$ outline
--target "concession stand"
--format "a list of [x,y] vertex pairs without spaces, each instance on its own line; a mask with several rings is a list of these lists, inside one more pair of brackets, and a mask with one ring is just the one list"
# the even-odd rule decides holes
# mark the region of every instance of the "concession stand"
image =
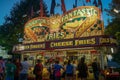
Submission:
[[[77,7],[72,9],[61,15],[56,14],[49,17],[37,17],[30,20],[25,24],[24,29],[24,39],[22,43],[14,46],[13,51],[15,53],[21,54],[21,58],[28,57],[31,63],[34,64],[36,59],[40,58],[41,59],[44,61],[48,60],[46,59],[56,58],[60,58],[61,61],[63,61],[67,59],[75,60],[79,60],[81,57],[85,56],[86,58],[86,63],[90,64],[95,56],[100,62],[102,68],[105,64],[106,66],[106,56],[109,52],[109,54],[114,53],[117,51],[116,46],[116,41],[114,37],[106,35],[104,35],[104,27],[103,22],[101,19],[101,13],[100,9],[94,6],[80,6],[82,7]],[[111,48],[113,51],[115,52],[111,52]]]

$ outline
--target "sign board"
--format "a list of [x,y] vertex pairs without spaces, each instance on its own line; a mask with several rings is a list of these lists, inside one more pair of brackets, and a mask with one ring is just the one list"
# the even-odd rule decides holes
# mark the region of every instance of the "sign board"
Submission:
[[24,38],[23,44],[15,46],[13,51],[28,51],[43,50],[47,50],[64,49],[78,48],[87,47],[96,47],[105,46],[116,45],[116,40],[112,37],[103,35],[104,31],[103,24],[100,18],[100,13],[101,15],[99,8],[98,8],[94,6],[84,6],[80,7],[74,8],[71,10],[66,12],[65,14],[61,15],[55,15],[48,17],[40,17],[34,18],[30,20],[25,24],[24,33],[25,33]]
[[62,15],[56,15],[48,17],[39,17],[32,19],[25,24],[24,34],[25,32],[23,44],[29,43],[40,42],[56,40],[59,40],[70,39],[89,36],[101,35],[103,34],[103,30],[102,21],[100,19],[100,11],[97,7],[91,6],[84,6],[82,7],[78,7],[71,10]]
[[13,51],[28,51],[43,50],[50,50],[61,49],[65,49],[78,48],[89,47],[93,47],[108,46],[116,46],[117,42],[116,42],[115,38],[108,36],[102,35],[104,36],[99,36],[85,37],[71,39],[61,40],[50,41],[42,42],[30,43],[26,44],[18,45],[15,46],[15,50]]

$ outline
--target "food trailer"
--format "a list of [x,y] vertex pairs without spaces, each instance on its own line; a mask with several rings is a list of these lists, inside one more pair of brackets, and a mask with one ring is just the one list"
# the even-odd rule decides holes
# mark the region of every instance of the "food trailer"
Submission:
[[44,61],[45,61],[52,58],[54,59],[59,57],[61,61],[65,61],[66,59],[77,60],[84,56],[86,57],[86,63],[89,64],[91,63],[94,57],[96,57],[100,63],[102,68],[104,68],[104,67],[107,63],[106,55],[112,53],[111,50],[112,48],[115,54],[116,50],[117,52],[116,45],[116,41],[114,37],[106,35],[104,35],[104,27],[103,22],[101,19],[101,13],[100,9],[94,6],[80,6],[82,7],[77,7],[72,9],[61,15],[56,14],[49,17],[37,17],[30,20],[25,24],[24,29],[24,39],[22,43],[14,46],[13,52],[21,54],[21,58],[28,57],[30,62],[33,64],[35,64],[35,60],[40,58],[41,59]]

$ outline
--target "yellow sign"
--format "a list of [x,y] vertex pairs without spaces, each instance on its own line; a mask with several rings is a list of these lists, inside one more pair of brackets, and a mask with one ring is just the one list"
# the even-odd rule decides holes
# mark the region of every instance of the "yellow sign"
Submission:
[[[24,42],[22,43],[26,44],[27,43],[40,42],[56,40],[70,39],[75,38],[91,36],[96,35],[101,35],[103,33],[103,29],[102,22],[100,19],[100,13],[98,8],[93,6],[85,6],[81,7],[78,7],[71,10],[62,15],[56,15],[48,17],[38,17],[31,20],[26,23],[25,26],[24,33],[25,31]],[[91,33],[93,34],[90,34]]]
[[73,46],[73,41],[65,41],[63,42],[51,42],[50,46],[51,48],[56,47],[62,47],[69,46]]
[[100,44],[107,43],[116,43],[117,45],[117,43],[116,39],[112,38],[100,38]]
[[24,48],[25,50],[30,49],[30,50],[33,49],[45,49],[45,43],[41,44],[36,44],[24,45]]

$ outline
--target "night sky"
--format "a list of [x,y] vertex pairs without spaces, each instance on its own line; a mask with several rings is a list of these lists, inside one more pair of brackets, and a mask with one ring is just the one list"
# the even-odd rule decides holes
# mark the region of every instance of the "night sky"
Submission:
[[[0,0],[0,24],[1,26],[4,22],[4,17],[7,15],[9,15],[11,10],[15,3],[21,1],[19,0]],[[65,0],[66,7],[67,11],[71,9],[72,9],[74,1],[75,0]],[[108,8],[108,4],[112,1],[110,0],[102,0],[103,8],[103,9]],[[108,17],[106,14],[107,13],[103,11],[102,16],[103,21],[104,19],[104,25],[106,26],[107,25],[107,21]],[[61,8],[60,7],[56,7],[55,9],[55,13],[63,14],[62,13]],[[49,11],[50,9],[51,1],[53,0],[42,0],[45,1],[48,6]],[[81,0],[78,0],[78,4],[76,5],[80,6],[83,5],[83,2],[79,1]],[[56,0],[56,3],[60,3],[60,0]],[[88,3],[86,5],[90,6],[92,4]],[[84,0],[83,0],[84,2],[86,1]]]

